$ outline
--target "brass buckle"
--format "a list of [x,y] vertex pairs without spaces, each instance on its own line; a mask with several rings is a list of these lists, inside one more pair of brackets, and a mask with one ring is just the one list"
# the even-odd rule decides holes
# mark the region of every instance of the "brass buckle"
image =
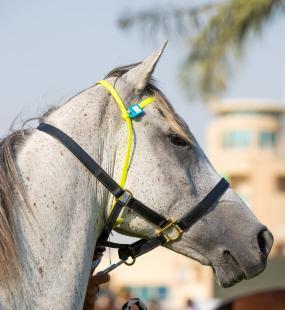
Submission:
[[[177,225],[176,221],[171,220],[167,220],[169,221],[163,227],[159,229],[159,234],[163,235],[166,238],[167,242],[172,242],[177,240],[180,239],[183,233],[183,230]],[[166,233],[167,229],[168,231],[170,229],[174,229],[176,233],[173,237],[170,233]]]

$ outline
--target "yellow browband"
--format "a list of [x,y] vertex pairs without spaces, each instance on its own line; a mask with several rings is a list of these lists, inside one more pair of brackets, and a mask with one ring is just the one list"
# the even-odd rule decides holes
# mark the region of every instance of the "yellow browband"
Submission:
[[[101,80],[96,83],[100,84],[106,88],[110,93],[116,102],[121,112],[122,118],[126,123],[127,127],[128,135],[128,139],[125,159],[122,170],[121,179],[120,177],[119,185],[124,188],[126,181],[128,173],[131,157],[132,152],[133,136],[132,119],[130,115],[130,110],[127,110],[123,102],[118,93],[112,85],[105,80]],[[150,104],[154,101],[155,97],[151,96],[143,100],[139,103],[135,105],[131,106],[131,108],[134,107],[135,114],[137,108],[142,111],[144,107]],[[118,218],[115,225],[121,224],[123,220],[122,218]],[[115,201],[114,202],[110,211],[112,211]],[[144,112],[137,114],[140,115]]]

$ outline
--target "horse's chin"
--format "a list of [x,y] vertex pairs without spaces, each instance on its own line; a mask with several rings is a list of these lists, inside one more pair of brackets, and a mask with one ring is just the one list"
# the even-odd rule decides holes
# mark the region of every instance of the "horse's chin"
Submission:
[[226,288],[230,287],[243,280],[244,278],[245,280],[245,275],[243,271],[235,270],[231,270],[231,269],[220,266],[216,266],[212,268],[215,275],[215,278],[217,282],[222,288]]

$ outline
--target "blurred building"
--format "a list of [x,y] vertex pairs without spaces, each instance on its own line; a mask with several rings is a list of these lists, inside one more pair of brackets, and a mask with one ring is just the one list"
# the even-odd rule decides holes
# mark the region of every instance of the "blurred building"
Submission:
[[[282,123],[282,118],[285,112],[285,106],[269,102],[241,101],[218,102],[213,108],[215,116],[207,131],[207,155],[220,174],[228,178],[232,186],[245,201],[261,221],[266,224],[273,233],[275,240],[270,262],[265,272],[250,281],[244,281],[228,289],[221,289],[215,282],[211,268],[203,266],[192,260],[161,247],[149,253],[138,259],[135,265],[131,267],[123,266],[112,272],[111,288],[119,295],[122,290],[128,290],[133,296],[140,297],[145,301],[159,299],[163,310],[185,310],[187,298],[199,303],[198,309],[210,309],[209,305],[215,303],[215,298],[229,298],[252,291],[272,287],[285,287],[285,261],[284,257],[285,243],[285,152],[284,129]],[[106,257],[104,265],[108,264]]]
[[215,119],[210,125],[208,129],[208,155],[215,168],[222,174],[228,178],[232,186],[249,206],[259,219],[268,226],[273,233],[275,240],[272,254],[276,253],[276,251],[285,253],[285,155],[284,128],[282,123],[285,112],[285,105],[270,102],[244,101],[226,101],[217,103],[213,108],[216,115]]
[[[208,300],[213,296],[212,272],[212,268],[203,266],[195,261],[162,247],[160,247],[138,258],[134,266],[129,266],[123,265],[111,272],[111,276],[110,289],[115,292],[118,297],[124,294],[122,293],[128,291],[132,297],[140,297],[144,302],[148,303],[154,300],[159,301],[162,310],[182,310],[186,309],[186,304],[188,299],[200,302],[212,303]],[[101,266],[110,265],[106,254],[105,255]]]

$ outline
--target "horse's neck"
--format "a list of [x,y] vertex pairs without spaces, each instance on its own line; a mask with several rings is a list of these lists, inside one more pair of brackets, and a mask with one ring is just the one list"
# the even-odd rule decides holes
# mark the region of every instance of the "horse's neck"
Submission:
[[[78,160],[66,148],[53,138],[44,133],[36,131],[29,139],[18,156],[18,163],[27,192],[32,213],[26,208],[18,207],[17,227],[18,231],[23,269],[23,280],[19,281],[19,292],[13,296],[16,307],[23,309],[34,304],[33,309],[79,309],[82,304],[87,284],[92,256],[98,235],[104,221],[104,210],[107,198],[106,192],[94,179]],[[105,129],[104,141],[108,141],[107,119],[103,118],[106,107],[102,99],[95,94],[96,90],[91,88],[55,112],[46,121],[55,125],[79,142],[94,158],[100,162],[99,157],[108,158],[100,140],[99,132]]]

